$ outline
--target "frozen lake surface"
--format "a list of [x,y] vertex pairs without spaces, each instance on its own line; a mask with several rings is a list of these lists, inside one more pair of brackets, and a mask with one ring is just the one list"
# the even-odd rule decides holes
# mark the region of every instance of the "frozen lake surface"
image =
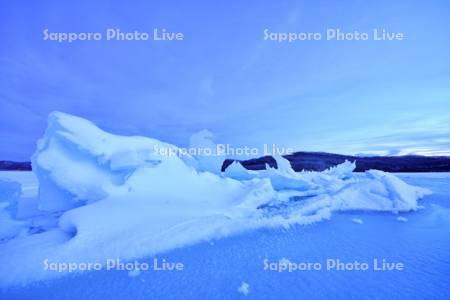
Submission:
[[[424,208],[415,212],[398,214],[374,212],[340,212],[333,214],[331,220],[304,226],[293,226],[288,229],[260,229],[242,234],[177,249],[157,255],[158,261],[181,262],[185,268],[181,271],[142,271],[138,274],[121,271],[94,271],[16,287],[3,287],[0,292],[0,299],[228,299],[237,298],[262,299],[450,299],[450,173],[430,173],[426,174],[398,174],[407,183],[431,189],[434,193],[419,202]],[[265,262],[276,263],[280,261],[295,263],[318,263],[323,267],[319,270],[287,271],[264,270]],[[32,174],[28,172],[2,172],[0,177],[6,177],[21,181],[24,194],[31,198],[37,186]],[[356,261],[369,264],[369,270],[326,270],[327,259],[348,263]],[[404,270],[379,271],[373,270],[373,260],[404,264]],[[138,261],[153,264],[155,257],[148,257]]]

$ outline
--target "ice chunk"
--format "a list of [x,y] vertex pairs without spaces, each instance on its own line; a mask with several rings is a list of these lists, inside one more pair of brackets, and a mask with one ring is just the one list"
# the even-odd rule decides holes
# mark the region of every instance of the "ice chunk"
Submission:
[[229,165],[226,169],[224,173],[225,176],[239,180],[248,180],[259,177],[258,176],[258,172],[257,171],[247,170],[242,164],[237,161],[235,161]]
[[[274,154],[273,156],[276,161],[277,165],[277,169],[281,172],[286,173],[290,173],[295,172],[292,168],[290,161],[278,154]],[[266,169],[268,169],[267,167]]]
[[353,218],[352,221],[353,223],[358,224],[363,224],[363,220],[358,218]]
[[392,202],[392,210],[397,211],[403,211],[414,210],[418,209],[416,200],[421,198],[432,193],[426,189],[409,185],[394,175],[389,173],[376,170],[371,170],[366,172],[369,178],[370,178],[377,182],[381,182],[385,187],[388,197]]
[[221,153],[219,148],[213,140],[213,135],[210,131],[206,130],[202,130],[194,134],[190,137],[190,144],[189,149],[194,153],[193,155],[196,159],[198,163],[198,171],[208,171],[217,174],[221,173],[221,169],[224,159],[227,157]]
[[244,282],[242,282],[238,289],[238,292],[244,295],[245,296],[247,296],[249,294],[250,290],[250,285],[248,283]]
[[195,164],[195,160],[189,155],[181,155],[175,150],[173,156],[161,154],[158,149],[176,149],[176,147],[150,138],[135,136],[116,136],[103,131],[87,120],[60,112],[53,112],[49,117],[47,130],[38,143],[38,147],[32,158],[33,170],[39,179],[39,187],[40,209],[50,211],[66,210],[104,198],[113,190],[125,182],[127,177],[131,175],[138,167],[154,167],[166,159],[178,159],[189,165]]
[[335,190],[343,186],[342,179],[347,179],[352,177],[352,173],[356,166],[354,162],[352,163],[348,161],[322,172],[295,172],[287,159],[279,155],[275,155],[274,157],[277,163],[277,168],[272,168],[268,165],[265,170],[254,171],[245,169],[237,160],[227,167],[224,173],[225,176],[240,180],[247,180],[255,178],[269,178],[275,190],[297,190],[301,191],[319,189]]
[[396,218],[397,221],[402,222],[408,222],[408,219],[404,217],[400,216]]
[[225,176],[239,180],[246,180],[258,178],[259,179],[268,178],[271,182],[275,190],[284,190],[288,189],[301,190],[313,189],[316,185],[313,183],[300,173],[296,173],[291,167],[289,161],[283,158],[278,158],[282,169],[277,169],[269,167],[265,170],[255,171],[245,169],[240,163],[235,161],[231,165],[227,167],[224,173]]
[[331,167],[325,171],[324,172],[324,173],[337,178],[342,179],[350,178],[352,174],[356,167],[356,163],[345,160],[345,162],[333,167]]
[[372,170],[364,173],[361,177],[345,186],[333,195],[333,205],[335,209],[344,210],[363,210],[386,211],[390,211],[394,212],[416,210],[418,207],[417,200],[431,193],[429,190],[409,185],[394,175],[384,172]]

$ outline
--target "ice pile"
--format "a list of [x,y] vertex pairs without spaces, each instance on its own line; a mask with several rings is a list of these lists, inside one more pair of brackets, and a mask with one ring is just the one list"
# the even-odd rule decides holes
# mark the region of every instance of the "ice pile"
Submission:
[[[393,175],[375,170],[360,174],[353,173],[356,164],[347,162],[323,172],[294,172],[287,160],[276,156],[278,169],[270,168],[260,171],[249,171],[236,162],[220,175],[204,170],[213,167],[211,161],[198,159],[178,151],[176,146],[146,137],[113,135],[102,130],[87,120],[59,112],[50,114],[48,127],[32,159],[33,169],[39,179],[39,211],[42,218],[56,218],[54,225],[29,232],[0,244],[0,285],[15,284],[59,275],[42,269],[42,261],[47,258],[55,262],[103,262],[108,258],[134,259],[205,240],[215,239],[245,230],[267,226],[288,226],[292,224],[307,224],[330,218],[333,211],[351,210],[406,211],[418,209],[417,200],[430,192],[424,189],[408,185]],[[190,143],[204,146],[207,136],[203,134]],[[156,149],[171,148],[176,155],[165,155]]]

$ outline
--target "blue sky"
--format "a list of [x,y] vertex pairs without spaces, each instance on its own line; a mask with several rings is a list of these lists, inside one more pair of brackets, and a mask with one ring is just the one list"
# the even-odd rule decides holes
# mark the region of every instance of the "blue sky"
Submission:
[[[188,145],[190,135],[205,128],[214,133],[216,142],[242,146],[260,147],[266,143],[308,151],[325,151],[342,153],[441,154],[450,152],[450,3],[446,1],[285,1],[216,1],[145,1],[132,3],[90,2],[63,3],[59,1],[0,1],[0,159],[28,160],[45,128],[47,115],[55,109],[88,118],[104,129],[118,134],[151,136],[182,146]],[[45,27],[54,32],[104,32],[106,28],[119,28],[124,31],[151,32],[155,27],[184,33],[184,40],[175,42],[137,41],[98,41],[63,43],[42,40]],[[344,31],[370,31],[379,28],[405,33],[405,41],[308,41],[285,43],[262,40],[265,28],[275,32],[323,32],[328,28],[340,28]]]

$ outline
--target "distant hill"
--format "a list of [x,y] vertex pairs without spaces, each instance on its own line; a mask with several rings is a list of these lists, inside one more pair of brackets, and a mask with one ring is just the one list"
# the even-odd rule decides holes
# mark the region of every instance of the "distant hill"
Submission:
[[[368,157],[344,155],[318,152],[298,152],[284,157],[289,160],[294,170],[299,171],[306,170],[321,171],[344,162],[345,160],[356,161],[356,172],[362,172],[371,169],[375,169],[390,172],[450,172],[450,157],[438,156],[428,157],[430,156],[417,156],[413,155],[403,156],[374,156]],[[270,156],[266,156],[249,160],[238,161],[245,167],[250,170],[259,170],[264,169],[266,164],[276,168],[277,166],[275,159]],[[0,161],[0,170],[19,171],[31,171],[31,162]],[[222,172],[235,160],[227,159],[222,163]]]
[[31,171],[31,163],[29,162],[22,162],[4,161],[0,161],[0,171]]
[[[295,171],[307,170],[322,171],[328,168],[344,162],[345,160],[356,161],[356,172],[362,172],[371,169],[375,169],[390,172],[450,172],[450,157],[436,156],[435,157],[410,155],[406,156],[375,156],[367,157],[343,155],[329,153],[315,152],[297,152],[293,154],[284,156],[285,158],[289,160],[292,166]],[[244,167],[250,170],[259,170],[264,169],[266,163],[273,167],[277,166],[275,159],[269,155],[263,157],[249,160],[239,161]],[[226,159],[221,167],[223,172],[234,160]]]

